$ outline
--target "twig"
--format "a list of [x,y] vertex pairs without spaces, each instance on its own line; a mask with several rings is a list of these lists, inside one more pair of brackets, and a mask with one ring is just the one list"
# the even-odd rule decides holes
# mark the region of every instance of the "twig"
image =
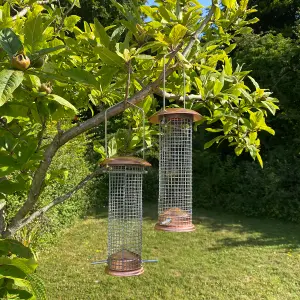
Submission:
[[13,233],[19,230],[46,212],[53,207],[63,202],[71,197],[78,191],[81,189],[92,179],[103,172],[101,168],[99,166],[95,171],[87,176],[76,186],[67,193],[65,195],[58,197],[47,205],[39,209],[32,214],[28,217],[23,219],[19,222],[18,226],[14,228],[11,227],[10,230],[6,231],[3,235],[4,236],[10,235],[10,233]]
[[192,36],[192,37],[189,42],[187,46],[184,50],[182,54],[186,57],[187,57],[191,50],[195,42],[198,38],[198,36],[202,33],[206,26],[210,21],[212,17],[214,12],[213,7],[214,5],[212,0],[212,6],[209,12],[206,17],[201,24],[199,28]]
[[[183,96],[177,95],[172,93],[164,92],[160,89],[159,88],[155,90],[154,93],[162,97],[164,94],[166,98],[171,100],[184,101]],[[191,95],[186,95],[185,98],[187,100],[196,100],[203,101],[202,97],[199,95],[189,94]]]
[[[27,13],[31,8],[31,6],[27,6],[24,8],[14,16],[11,18],[14,20],[18,19],[17,18],[25,16]],[[51,2],[48,0],[44,0],[42,1],[38,1],[35,3],[40,4],[47,4]],[[52,2],[54,2],[57,0],[52,0]]]
[[72,4],[68,10],[67,11],[62,18],[62,19],[59,25],[57,30],[56,31],[57,34],[62,28],[64,24],[64,21],[68,15],[73,9],[75,5],[76,1],[77,0],[74,0]]

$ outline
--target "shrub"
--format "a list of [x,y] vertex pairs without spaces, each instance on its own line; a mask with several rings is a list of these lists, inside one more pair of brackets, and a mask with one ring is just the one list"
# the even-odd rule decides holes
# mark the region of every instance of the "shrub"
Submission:
[[[91,182],[84,187],[63,203],[56,206],[49,211],[36,222],[21,230],[17,235],[18,239],[22,241],[25,245],[31,245],[35,246],[39,243],[44,243],[49,241],[63,228],[73,223],[75,219],[84,216],[95,204],[94,195],[91,189]],[[45,187],[40,199],[38,206],[42,207],[54,200],[57,197],[66,193],[76,185],[95,168],[95,165],[87,161],[85,157],[86,153],[86,140],[85,136],[81,136],[76,139],[68,143],[61,148],[55,157],[52,165],[50,171],[55,170],[64,169],[68,172],[64,174],[66,177],[64,181],[55,181]],[[7,220],[9,221],[24,201],[26,195],[17,193],[8,197],[7,206]],[[102,180],[99,177],[97,181]]]

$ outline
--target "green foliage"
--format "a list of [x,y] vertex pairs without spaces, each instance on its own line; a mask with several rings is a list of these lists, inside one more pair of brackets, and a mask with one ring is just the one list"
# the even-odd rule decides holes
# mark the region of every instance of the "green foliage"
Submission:
[[[51,211],[17,233],[16,238],[24,244],[36,248],[44,247],[56,238],[60,230],[74,223],[77,218],[85,216],[88,211],[92,211],[96,207],[100,205],[100,196],[93,187],[97,188],[97,184],[90,182],[86,187],[75,194],[62,205],[54,207]],[[37,208],[43,207],[58,197],[66,193],[77,184],[95,168],[97,162],[89,163],[86,159],[86,140],[85,136],[81,136],[66,145],[60,149],[56,156],[46,179],[46,184]],[[22,205],[25,195],[21,192],[15,193],[7,197],[7,222],[10,222],[11,219]],[[53,132],[49,131],[47,135],[49,140],[51,140]],[[99,186],[104,180],[100,177],[97,180]]]
[[290,221],[300,223],[300,215],[299,211],[300,203],[299,199],[300,191],[297,183],[300,177],[298,158],[293,157],[291,150],[278,147],[276,150],[270,151],[268,155],[265,159],[264,169],[259,169],[252,163],[244,159],[240,159],[230,155],[222,155],[215,153],[211,153],[200,151],[195,151],[193,158],[194,159],[193,168],[194,173],[193,178],[193,183],[194,206],[207,208],[224,210],[250,216],[262,216]]
[[1,299],[19,299],[46,300],[47,298],[43,282],[41,280],[35,273],[38,264],[31,250],[17,241],[9,239],[0,239],[0,252],[1,254],[0,259],[1,263],[0,270],[0,295]]
[[254,27],[256,33],[266,32],[272,30],[278,33],[282,33],[286,36],[293,36],[293,27],[298,19],[299,17],[299,13],[300,1],[298,0],[249,0],[249,6],[255,6],[258,11],[254,14],[260,19],[260,22],[252,26]]
[[[123,18],[115,24],[106,27],[97,19],[86,21],[79,27],[79,16],[65,14],[67,8],[33,2],[25,17],[10,16],[10,4],[24,9],[24,2],[5,3],[0,9],[2,16],[0,20],[0,41],[3,50],[0,54],[0,157],[1,197],[16,197],[16,192],[24,197],[23,201],[15,201],[19,204],[25,202],[24,216],[44,205],[46,197],[39,198],[42,191],[52,193],[58,183],[69,188],[71,171],[61,167],[39,168],[39,164],[52,159],[47,156],[57,145],[62,146],[66,140],[59,140],[63,133],[62,124],[68,129],[76,112],[89,109],[94,115],[93,106],[102,111],[145,89],[148,93],[137,99],[138,105],[144,109],[147,118],[159,108],[159,101],[153,97],[153,82],[161,77],[165,55],[173,71],[168,78],[166,91],[182,96],[183,66],[186,74],[186,94],[197,94],[199,101],[187,100],[186,107],[200,111],[204,117],[202,122],[209,124],[210,130],[216,133],[213,140],[206,144],[206,148],[216,143],[220,144],[225,141],[234,148],[237,155],[247,152],[262,165],[259,134],[263,131],[275,134],[265,121],[269,113],[274,114],[278,108],[275,99],[239,66],[235,67],[230,56],[236,45],[233,40],[251,31],[250,26],[258,20],[249,17],[254,10],[247,8],[247,1],[228,0],[219,5],[217,0],[213,3],[212,20],[207,23],[200,4],[196,0],[184,1],[158,1],[152,6],[141,6],[139,1],[124,2],[110,1]],[[138,154],[142,145],[142,115],[138,109],[128,108],[123,115],[116,132],[110,133],[109,144],[110,155]],[[157,139],[157,128],[146,124],[145,131],[147,147],[153,147]],[[16,54],[30,58],[30,66],[15,69],[10,57]],[[203,24],[202,39],[191,45],[191,37]],[[49,141],[44,134],[55,126],[57,136]],[[104,159],[103,141],[96,143],[94,148]],[[176,102],[170,100],[167,106],[177,106]],[[132,83],[127,85],[129,71]],[[91,121],[91,125],[82,128],[90,128],[96,124]],[[74,5],[80,9],[80,4],[77,0]],[[43,64],[36,64],[41,58]],[[70,158],[75,154],[69,151]],[[24,202],[27,194],[29,201]]]
[[239,63],[244,63],[250,66],[253,71],[253,76],[266,87],[274,91],[276,97],[280,99],[280,111],[276,118],[272,118],[272,126],[277,133],[277,137],[268,142],[269,146],[283,143],[293,143],[296,154],[298,147],[298,135],[300,128],[299,110],[300,88],[299,81],[300,83],[300,65],[299,61],[300,53],[300,48],[298,42],[289,38],[285,38],[281,34],[275,35],[270,33],[262,36],[253,34],[246,36],[238,41],[239,47],[235,53],[235,60]]

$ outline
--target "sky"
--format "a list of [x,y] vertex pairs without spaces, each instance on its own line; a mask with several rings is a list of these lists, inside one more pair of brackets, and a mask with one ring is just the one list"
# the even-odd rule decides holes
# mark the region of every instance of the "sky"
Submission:
[[[205,6],[209,6],[211,4],[211,0],[199,0],[200,3]],[[148,0],[148,4],[151,5],[156,1],[154,0]]]

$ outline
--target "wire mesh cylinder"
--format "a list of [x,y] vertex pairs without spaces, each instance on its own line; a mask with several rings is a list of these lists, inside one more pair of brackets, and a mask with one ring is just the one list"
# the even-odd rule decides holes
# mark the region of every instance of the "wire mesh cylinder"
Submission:
[[184,232],[195,230],[192,221],[192,128],[195,114],[200,115],[195,112],[183,110],[184,113],[179,113],[182,111],[171,110],[171,112],[162,113],[159,117],[160,133],[159,147],[160,151],[159,156],[159,190],[158,213],[158,222],[155,227],[158,230]]
[[114,275],[123,276],[138,275],[142,273],[142,221],[142,187],[143,175],[145,171],[143,165],[126,165],[110,165],[108,169],[109,179],[109,203],[108,226],[108,266],[107,270],[109,274]]

